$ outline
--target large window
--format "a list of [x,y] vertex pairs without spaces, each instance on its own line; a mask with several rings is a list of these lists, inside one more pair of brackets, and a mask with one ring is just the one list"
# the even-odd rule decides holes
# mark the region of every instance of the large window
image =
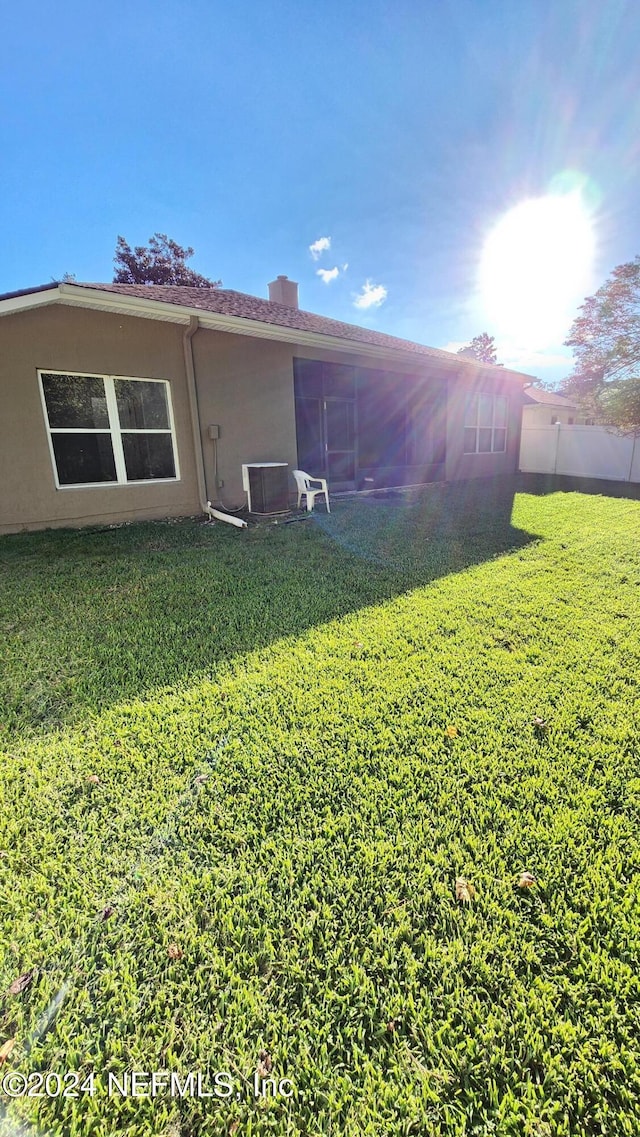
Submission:
[[176,480],[179,476],[169,384],[163,380],[138,379],[41,371],[39,375],[57,487],[90,486],[100,484],[124,484],[161,480]]
[[472,396],[468,399],[464,427],[464,454],[505,452],[506,446],[508,403],[506,396],[480,393]]

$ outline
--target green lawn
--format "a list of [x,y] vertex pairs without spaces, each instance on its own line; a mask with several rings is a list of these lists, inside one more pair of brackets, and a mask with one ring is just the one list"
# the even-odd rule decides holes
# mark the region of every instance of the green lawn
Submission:
[[[77,1073],[80,1081],[29,1083],[34,1093],[0,1107],[0,1135],[111,1137],[238,1135],[585,1137],[636,1137],[640,1132],[640,922],[639,917],[640,501],[571,492],[534,495],[483,482],[382,498],[336,500],[330,517],[241,531],[186,522],[0,537],[1,975],[0,1042],[16,1041],[0,1072]],[[225,1072],[215,1098],[159,1091],[155,1098],[108,1093],[109,1078],[134,1071],[202,1072],[202,1089],[213,1093],[215,1071]],[[253,1077],[259,1063],[264,1077],[291,1080],[292,1096],[254,1098]],[[455,899],[459,876],[473,887],[469,904]],[[517,887],[525,870],[537,877],[531,888]]]

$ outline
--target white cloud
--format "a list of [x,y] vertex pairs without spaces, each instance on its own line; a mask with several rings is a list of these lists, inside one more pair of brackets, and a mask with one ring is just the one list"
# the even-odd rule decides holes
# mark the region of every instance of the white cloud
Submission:
[[320,237],[308,247],[313,259],[318,260],[324,251],[328,251],[331,245],[331,237]]
[[370,280],[367,280],[364,285],[360,293],[355,296],[354,301],[354,306],[360,309],[368,309],[372,307],[378,307],[384,302],[388,295],[387,290],[383,285],[373,285]]
[[464,341],[450,341],[438,349],[445,351],[456,354],[462,348],[468,345],[469,340],[465,343]]
[[344,273],[347,271],[349,266],[348,263],[344,263],[342,266],[342,272]]
[[317,269],[317,275],[320,276],[324,283],[327,284],[334,280],[338,277],[340,271],[337,266],[329,270],[325,269]]

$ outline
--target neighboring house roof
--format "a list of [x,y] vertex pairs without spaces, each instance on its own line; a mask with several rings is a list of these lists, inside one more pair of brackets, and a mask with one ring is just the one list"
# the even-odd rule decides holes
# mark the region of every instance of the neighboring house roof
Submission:
[[578,409],[577,404],[572,400],[556,392],[534,387],[527,387],[524,392],[525,402],[555,406],[570,409]]
[[[88,301],[90,292],[126,297],[149,304],[160,304],[165,314],[169,305],[179,307],[183,312],[204,313],[232,321],[247,321],[247,334],[256,334],[255,329],[265,325],[344,341],[438,360],[451,366],[454,362],[462,368],[471,367],[476,371],[495,368],[490,364],[481,364],[476,360],[359,326],[346,323],[262,298],[228,289],[109,283],[81,283],[72,281],[51,284],[0,294],[0,316],[3,301],[10,302],[55,289],[59,295],[50,299],[77,304],[83,293]],[[500,372],[530,378],[507,368],[499,368]],[[237,326],[229,326],[226,330],[241,330]],[[38,298],[46,303],[47,297]]]

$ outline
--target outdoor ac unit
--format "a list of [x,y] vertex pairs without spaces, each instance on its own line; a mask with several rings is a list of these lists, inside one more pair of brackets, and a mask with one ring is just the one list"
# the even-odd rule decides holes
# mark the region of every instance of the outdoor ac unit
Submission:
[[247,492],[249,512],[257,514],[272,514],[289,511],[288,463],[248,463],[242,465],[242,479],[243,489]]

